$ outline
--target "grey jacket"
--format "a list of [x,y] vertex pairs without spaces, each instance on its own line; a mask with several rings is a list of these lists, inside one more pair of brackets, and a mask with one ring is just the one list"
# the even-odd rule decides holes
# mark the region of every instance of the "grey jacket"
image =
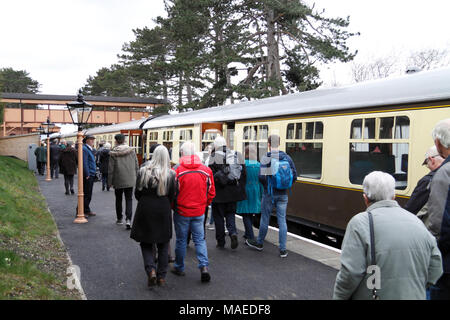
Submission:
[[[377,293],[382,300],[398,299],[425,299],[427,285],[436,283],[442,274],[442,258],[435,239],[418,218],[400,207],[395,200],[383,200],[373,204],[366,210],[372,212],[374,225],[376,255],[377,265],[380,271],[380,288]],[[359,300],[372,299],[371,292],[367,285],[367,281],[371,274],[367,274],[367,269],[371,264],[370,237],[369,220],[367,212],[362,212],[352,218],[347,227],[343,242],[341,256],[341,268],[337,276],[332,299],[352,299]]]
[[135,187],[136,181],[137,173],[139,169],[138,162],[134,149],[124,144],[118,146],[113,148],[110,152],[110,157],[108,165],[108,185],[112,185],[116,189]]
[[439,168],[436,172],[431,182],[430,187],[430,193],[428,201],[426,205],[428,209],[427,214],[423,219],[424,223],[427,228],[436,238],[438,241],[441,232],[442,220],[447,200],[447,196],[449,188],[450,178],[450,159],[446,159]]

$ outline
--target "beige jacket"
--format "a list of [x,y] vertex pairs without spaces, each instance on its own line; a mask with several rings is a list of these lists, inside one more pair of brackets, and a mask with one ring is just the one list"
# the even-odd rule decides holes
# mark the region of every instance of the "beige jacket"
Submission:
[[134,149],[124,144],[122,144],[113,148],[110,152],[110,157],[108,167],[108,185],[112,186],[116,189],[135,187],[136,181],[137,173],[139,169],[137,157]]

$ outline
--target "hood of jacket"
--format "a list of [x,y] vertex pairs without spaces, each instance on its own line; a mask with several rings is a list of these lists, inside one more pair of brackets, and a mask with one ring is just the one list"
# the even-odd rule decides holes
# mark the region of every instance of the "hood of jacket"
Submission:
[[135,150],[127,145],[123,144],[113,148],[110,152],[110,156],[115,157],[121,157],[126,156],[134,152],[134,151]]
[[180,161],[180,165],[188,169],[196,169],[202,165],[203,164],[199,157],[198,156],[194,154],[195,155],[185,156],[181,157]]
[[279,154],[279,160],[287,160],[287,154],[284,152],[280,150],[281,151],[269,152],[267,153],[267,157],[272,157],[272,152],[274,157],[275,156],[277,155],[275,154]]

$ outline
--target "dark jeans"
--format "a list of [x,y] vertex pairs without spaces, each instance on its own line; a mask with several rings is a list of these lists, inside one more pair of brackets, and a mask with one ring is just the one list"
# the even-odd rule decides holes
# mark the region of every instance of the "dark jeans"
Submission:
[[102,189],[103,191],[106,187],[107,190],[109,190],[109,188],[107,184],[108,176],[107,172],[106,174],[103,174],[102,172]]
[[53,177],[58,178],[59,174],[59,167],[58,162],[51,162],[50,165],[51,178],[53,179]]
[[126,206],[125,211],[126,219],[130,220],[131,222],[132,214],[132,198],[133,188],[131,187],[129,188],[123,188],[115,189],[115,195],[116,201],[115,201],[117,220],[121,220],[123,216],[122,211],[122,196],[123,192],[125,194],[125,198]]
[[244,237],[247,239],[254,239],[253,224],[253,218],[254,214],[248,213],[243,213],[242,215],[245,232]]
[[432,300],[450,300],[450,274],[446,273],[444,273],[441,277],[437,282],[437,283],[429,288],[430,298]]
[[75,175],[64,175],[64,181],[66,193],[68,193],[73,190],[74,176]]
[[90,204],[92,197],[93,188],[94,182],[94,177],[92,176],[88,178],[90,179],[83,178],[83,182],[84,202],[84,214],[89,213],[93,211],[90,208]]
[[212,212],[214,220],[216,232],[216,238],[218,246],[225,246],[225,223],[230,236],[237,234],[235,223],[236,202],[231,202],[229,203],[212,203]]
[[40,175],[44,175],[45,170],[46,162],[37,161],[37,168],[38,172]]
[[[144,243],[141,242],[140,244],[143,257],[145,270],[148,275],[152,269],[155,269],[157,274],[157,278],[162,278],[164,279],[167,273],[168,265],[169,261],[168,257],[169,247],[169,242],[156,244]],[[156,246],[158,251],[158,262],[157,268],[155,262],[156,250]]]
[[[84,203],[84,213],[85,215],[93,211],[90,208],[90,203],[92,198],[92,194],[94,182],[94,177],[89,177],[89,179],[86,179],[86,177],[83,177],[83,183]],[[77,205],[76,214],[77,216],[78,211],[78,207]]]

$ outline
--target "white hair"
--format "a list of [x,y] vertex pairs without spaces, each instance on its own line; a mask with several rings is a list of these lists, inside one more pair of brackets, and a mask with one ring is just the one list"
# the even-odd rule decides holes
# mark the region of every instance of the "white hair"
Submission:
[[226,146],[226,141],[224,137],[222,136],[217,136],[214,141],[214,146],[215,150],[219,150],[224,146]]
[[191,141],[187,141],[183,143],[180,149],[182,156],[189,156],[195,154],[195,146],[193,142]]
[[111,144],[107,142],[107,143],[104,144],[104,148],[109,149],[111,149]]
[[440,144],[446,148],[450,148],[450,118],[449,118],[442,120],[437,123],[432,132],[432,137],[435,142],[436,139],[439,140]]
[[395,181],[394,177],[387,173],[380,171],[373,171],[364,178],[363,185],[363,191],[371,203],[383,200],[393,200],[395,196]]
[[170,159],[168,151],[165,146],[159,145],[154,151],[153,155],[152,160],[148,162],[145,166],[140,169],[137,187],[138,190],[142,190],[142,188],[147,187],[157,188],[157,196],[163,196],[168,194],[168,179],[172,173],[170,166]]

